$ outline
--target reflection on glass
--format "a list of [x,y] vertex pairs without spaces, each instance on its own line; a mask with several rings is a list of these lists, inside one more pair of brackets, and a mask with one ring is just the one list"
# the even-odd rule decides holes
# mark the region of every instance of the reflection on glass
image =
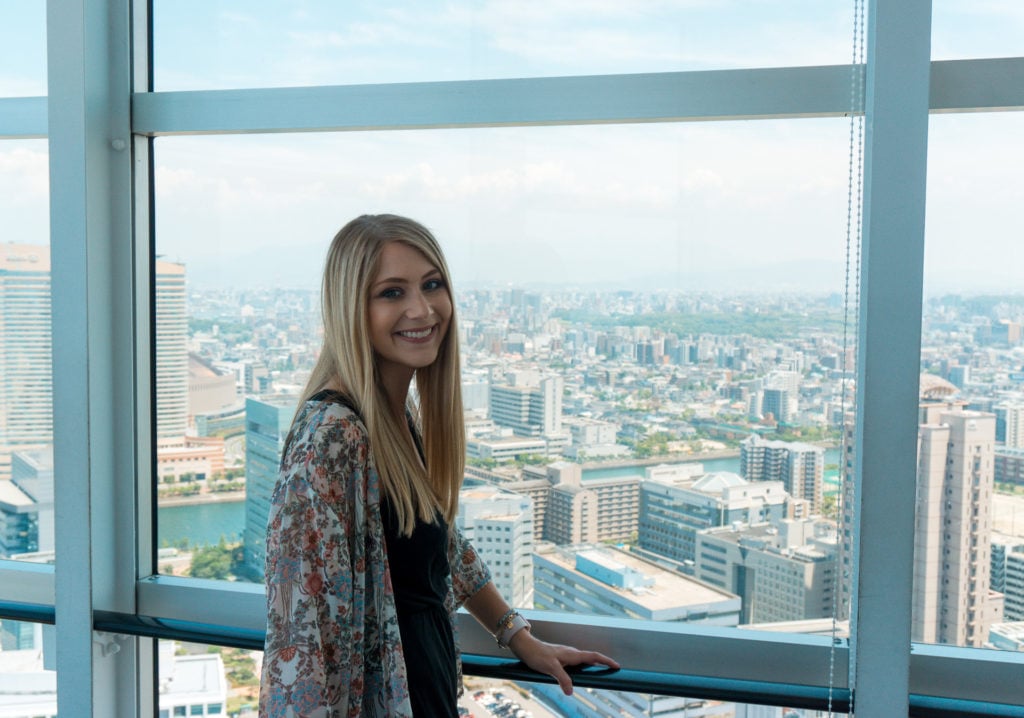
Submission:
[[37,2],[16,2],[3,4],[3,21],[0,26],[0,97],[46,96],[47,89],[46,4]]
[[257,672],[262,656],[260,652],[159,640],[157,685],[158,697],[158,717],[171,718],[179,716],[255,716],[259,680]]
[[53,471],[52,442],[51,278],[48,239],[48,174],[45,140],[0,142],[0,215],[5,218],[6,241],[0,245],[0,424],[0,557],[37,561],[52,561],[54,546]]
[[[321,340],[317,284],[328,240],[342,223],[361,212],[390,211],[416,216],[438,235],[452,264],[460,319],[469,462],[458,522],[491,567],[498,587],[516,606],[648,619],[829,633],[841,609],[836,535],[841,489],[838,441],[843,418],[843,368],[852,373],[852,348],[843,346],[842,245],[845,218],[846,128],[839,120],[696,126],[592,127],[215,138],[164,138],[156,145],[157,254],[186,281],[187,342],[166,340],[166,355],[188,360],[186,439],[212,454],[224,469],[173,475],[170,453],[158,453],[162,572],[260,580],[269,500],[285,435]],[[156,312],[178,327],[183,302],[176,289],[173,310]]]
[[319,1],[250,10],[230,3],[187,0],[153,2],[155,89],[162,91],[432,81],[674,71],[750,67],[841,64],[849,61],[851,7],[803,0],[784,5],[743,2],[689,3],[550,3],[529,8],[518,2],[437,2],[400,3],[365,0],[343,4]]
[[55,636],[53,627],[19,621],[0,619],[0,715],[13,717],[28,716],[35,718],[57,718],[57,696]]
[[1020,650],[1024,644],[1024,478],[1024,437],[1020,422],[1024,415],[1024,298],[1016,243],[1011,238],[1021,197],[1015,175],[1023,156],[1015,140],[1024,127],[1019,115],[936,116],[931,122],[922,350],[922,368],[914,579],[913,639],[923,642]]

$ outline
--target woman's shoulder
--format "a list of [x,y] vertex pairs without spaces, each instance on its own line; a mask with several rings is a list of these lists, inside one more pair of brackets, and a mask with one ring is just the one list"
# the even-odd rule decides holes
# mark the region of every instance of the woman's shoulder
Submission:
[[342,432],[353,436],[359,434],[365,437],[368,433],[361,417],[350,402],[339,393],[322,390],[305,401],[298,411],[292,429],[293,434],[311,436],[318,434]]

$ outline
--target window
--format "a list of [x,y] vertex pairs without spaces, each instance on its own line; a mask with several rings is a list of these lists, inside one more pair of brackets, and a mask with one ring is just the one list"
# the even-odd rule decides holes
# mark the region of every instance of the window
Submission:
[[636,73],[723,68],[837,64],[848,61],[849,8],[801,1],[784,17],[764,7],[725,2],[695,7],[668,3],[576,5],[572,3],[528,10],[503,3],[378,3],[365,0],[339,5],[320,0],[295,7],[235,10],[226,3],[166,0],[154,3],[154,72],[157,91],[302,86]]
[[[757,361],[777,361],[776,386],[760,386],[758,414],[786,427],[824,399],[820,385],[800,387],[794,408],[785,372],[834,374],[838,360],[821,351],[829,337],[799,334],[818,306],[793,293],[789,303],[800,348],[776,339],[773,353],[696,338],[667,360],[657,312],[693,318],[714,308],[715,330],[725,333],[737,319],[766,320],[724,300],[723,282],[780,293],[828,273],[842,283],[843,267],[820,268],[837,259],[845,197],[848,20],[822,3],[801,4],[806,23],[728,4],[688,11],[682,22],[655,14],[655,31],[637,31],[642,15],[623,16],[595,53],[558,54],[559,42],[530,42],[540,52],[511,63],[487,6],[450,25],[470,41],[444,41],[415,66],[398,62],[397,41],[350,52],[354,29],[370,40],[418,19],[389,7],[354,8],[346,27],[331,15],[265,18],[206,3],[116,4],[93,0],[88,15],[5,9],[3,32],[25,78],[0,77],[0,176],[3,217],[27,211],[7,200],[30,186],[11,165],[9,147],[44,147],[39,160],[50,175],[55,271],[54,383],[66,387],[55,411],[58,498],[81,498],[91,513],[55,526],[68,566],[93,566],[92,597],[76,590],[68,572],[26,562],[0,562],[0,616],[26,605],[56,612],[66,669],[94,661],[91,622],[124,621],[114,632],[141,632],[135,614],[203,626],[223,642],[228,631],[260,631],[263,595],[258,581],[209,582],[194,576],[198,540],[181,547],[165,510],[214,493],[249,494],[276,441],[274,407],[249,403],[302,359],[279,351],[265,368],[239,358],[230,375],[244,415],[267,412],[244,442],[231,440],[238,415],[191,409],[180,381],[229,334],[263,351],[289,346],[303,331],[297,297],[281,294],[267,323],[266,295],[231,296],[236,279],[262,254],[281,260],[282,286],[309,276],[290,267],[319,267],[324,241],[346,217],[376,202],[426,220],[449,242],[464,314],[479,322],[466,341],[481,354],[557,356],[563,364],[562,406],[579,413],[583,396],[629,416],[607,441],[654,457],[700,442],[729,442],[730,412],[755,409],[733,384]],[[912,128],[913,93],[928,93],[913,52],[928,23],[916,6],[891,15],[892,0],[874,1],[881,51],[874,88],[910,79],[894,113],[878,95],[875,131],[870,178],[877,193],[864,224],[878,241],[866,252],[874,284],[862,310],[863,361],[886,369],[862,375],[861,429],[868,439],[844,461],[864,477],[858,500],[872,519],[903,503],[912,485],[877,457],[913,454],[918,428],[909,418],[892,431],[892,413],[917,416],[917,397],[903,399],[893,375],[910,385],[926,361],[984,396],[1015,380],[986,376],[981,356],[969,350],[950,353],[946,366],[927,343],[918,357],[916,331],[889,331],[914,312],[914,275],[924,264],[926,291],[951,266],[932,261],[971,206],[1006,222],[1015,182],[1003,180],[987,197],[945,186],[942,165],[958,166],[952,125],[972,135],[962,143],[992,161],[975,166],[993,174],[1013,165],[1013,142],[1003,158],[987,151],[983,137],[1016,115],[932,118],[926,257],[914,259],[913,239],[925,227],[906,202],[883,208],[886,198],[914,199],[912,185],[885,182],[924,172],[923,129]],[[912,618],[905,604],[886,595],[887,605],[863,612],[856,653],[839,644],[835,674],[828,673],[831,641],[824,637],[760,634],[726,628],[634,622],[624,658],[639,670],[665,670],[650,657],[671,655],[677,676],[771,683],[815,690],[844,683],[851,655],[869,699],[920,704],[923,699],[1013,702],[1018,669],[995,652],[967,652],[940,644],[916,647],[909,659],[888,623]],[[936,66],[934,101],[980,111],[1024,106],[1015,77],[1022,60],[1010,57],[993,73],[989,61]],[[934,58],[1019,55],[1019,12],[1004,4],[978,54],[974,14],[935,14]],[[898,548],[914,538],[907,510],[879,530],[842,527],[843,535],[887,559],[842,562],[899,594],[916,565]],[[145,639],[126,638],[102,661],[128,693],[165,662]],[[584,635],[612,654],[623,629],[608,619],[578,614],[570,624],[537,611],[537,631],[571,643]],[[214,529],[205,563],[215,578],[223,565],[259,564],[258,541]],[[771,572],[778,590],[761,598],[769,611],[792,605],[786,565],[749,572],[733,595],[753,596]],[[660,306],[658,275],[710,285],[700,306]],[[598,308],[592,286],[553,287],[567,276],[608,284],[616,258],[640,289],[623,289]],[[663,425],[657,404],[673,392],[700,398],[701,408]],[[603,15],[595,11],[547,37],[591,41]],[[526,331],[487,334],[485,326],[501,307],[514,307]],[[307,48],[349,46],[331,57],[268,52],[279,37]],[[468,659],[497,649],[468,621],[461,633]],[[522,12],[505,29],[514,37],[542,37],[538,19]],[[53,52],[43,74],[43,47],[23,49],[45,22]],[[957,257],[966,278],[992,250]],[[958,321],[926,314],[923,337]],[[133,695],[98,693],[99,704],[130,706]],[[579,377],[581,364],[599,357],[615,366]],[[244,523],[259,526],[259,506],[228,500],[245,511]],[[251,258],[230,244],[241,231],[252,234]],[[180,50],[186,26],[202,76]],[[891,275],[877,252],[905,250]],[[596,218],[586,242],[574,234],[580,217]],[[673,365],[693,368],[662,384],[657,372]],[[81,682],[62,672],[57,678],[87,701]],[[813,485],[793,512],[804,512],[819,499]],[[622,55],[621,37],[633,38],[645,52]],[[588,520],[603,520],[596,501],[579,507]],[[154,25],[151,69],[146,14],[152,4]],[[225,306],[237,309],[233,325],[214,320]],[[220,520],[190,520],[194,537]],[[940,515],[928,535],[954,534]],[[194,703],[189,699],[162,709],[183,716]],[[982,637],[983,609],[964,636]],[[572,291],[579,301],[571,313],[556,303]],[[84,82],[105,102],[81,103]],[[572,519],[571,506],[551,506],[547,515]],[[1009,277],[1013,262],[997,262],[992,276]],[[972,482],[995,464],[979,444],[983,461]],[[615,323],[598,332],[593,316],[603,312]],[[225,293],[196,295],[201,279]],[[969,246],[995,248],[996,231]],[[726,26],[707,24],[715,12],[729,13]],[[530,315],[554,319],[550,327],[529,324]],[[687,42],[707,37],[721,53]],[[965,97],[958,79],[983,93]],[[824,476],[821,503],[836,485]],[[451,213],[460,192],[472,199]],[[48,80],[54,112],[44,111]],[[650,535],[673,538],[664,524]],[[551,603],[570,594],[553,588]],[[321,36],[302,34],[314,22]]]

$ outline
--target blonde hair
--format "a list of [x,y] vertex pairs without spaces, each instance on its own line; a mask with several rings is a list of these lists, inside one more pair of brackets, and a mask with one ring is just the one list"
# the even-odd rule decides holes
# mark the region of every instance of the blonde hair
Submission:
[[417,517],[432,523],[438,509],[450,526],[456,517],[465,461],[465,433],[461,392],[459,344],[454,299],[449,326],[434,363],[415,372],[418,406],[409,401],[409,407],[422,437],[424,463],[420,461],[415,447],[408,440],[403,417],[395,417],[383,389],[371,344],[368,322],[369,288],[377,273],[383,247],[390,242],[400,242],[420,251],[429,262],[439,270],[448,292],[452,293],[450,273],[439,245],[429,230],[414,220],[394,215],[363,215],[347,223],[334,237],[326,257],[322,287],[324,338],[321,352],[300,400],[300,406],[335,378],[367,427],[371,453],[384,491],[395,510],[402,534],[411,535]]

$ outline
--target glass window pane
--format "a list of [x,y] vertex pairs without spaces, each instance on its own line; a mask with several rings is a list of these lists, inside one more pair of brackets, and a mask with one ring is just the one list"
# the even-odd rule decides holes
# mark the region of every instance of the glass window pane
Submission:
[[259,691],[258,667],[262,660],[262,652],[207,645],[160,640],[158,644],[158,672],[159,710],[161,715],[176,716],[255,716]]
[[[224,471],[239,470],[236,479],[173,480],[160,490],[199,487],[192,508],[160,503],[160,544],[216,542],[222,533],[243,540],[242,566],[231,540],[216,550],[236,577],[257,576],[262,567],[268,501],[284,436],[320,342],[318,286],[325,248],[340,225],[361,212],[392,211],[422,219],[440,237],[454,274],[462,338],[470,464],[460,523],[489,563],[501,590],[517,605],[719,625],[789,624],[789,630],[829,631],[837,602],[836,534],[843,357],[843,296],[848,124],[838,119],[781,122],[529,128],[327,135],[164,138],[156,141],[156,254],[186,272],[190,407],[206,400],[195,377],[226,390],[219,400],[191,413],[187,431],[199,436],[224,435]],[[536,398],[552,426],[518,423],[493,400],[519,381],[548,385],[551,400]],[[235,519],[204,524],[199,510],[231,504],[212,490],[217,481],[240,483],[244,476],[246,499],[235,502]],[[577,480],[587,489],[594,512],[572,504]],[[495,502],[507,508],[505,522],[493,517]],[[167,522],[180,511],[184,535]]]
[[52,561],[54,546],[52,430],[52,381],[48,183],[48,154],[45,140],[11,140],[0,142],[0,215],[5,218],[6,241],[0,245],[0,422],[0,558]]
[[643,2],[639,3],[580,2],[525,5],[501,0],[486,2],[308,2],[297,5],[262,6],[264,13],[230,2],[163,0],[154,3],[154,78],[156,90],[326,85],[671,71],[752,67],[849,63],[852,15],[850,4],[807,1],[780,3],[739,1],[708,3]]
[[1018,57],[1024,54],[1024,6],[1013,2],[971,2],[967,0],[944,0],[932,4],[932,58],[938,60],[961,59],[989,57]]
[[0,97],[46,96],[47,92],[46,2],[10,2],[3,5],[3,21],[0,25]]
[[1024,614],[1024,441],[1021,424],[1024,413],[1024,301],[1017,235],[1018,210],[1024,197],[1017,176],[1024,153],[1016,140],[1024,129],[1024,118],[1019,113],[938,115],[931,119],[930,136],[921,385],[913,638],[922,642],[1020,650],[1024,643],[1020,629]]
[[27,716],[45,718],[57,718],[56,643],[54,627],[26,622],[0,619],[0,716]]

